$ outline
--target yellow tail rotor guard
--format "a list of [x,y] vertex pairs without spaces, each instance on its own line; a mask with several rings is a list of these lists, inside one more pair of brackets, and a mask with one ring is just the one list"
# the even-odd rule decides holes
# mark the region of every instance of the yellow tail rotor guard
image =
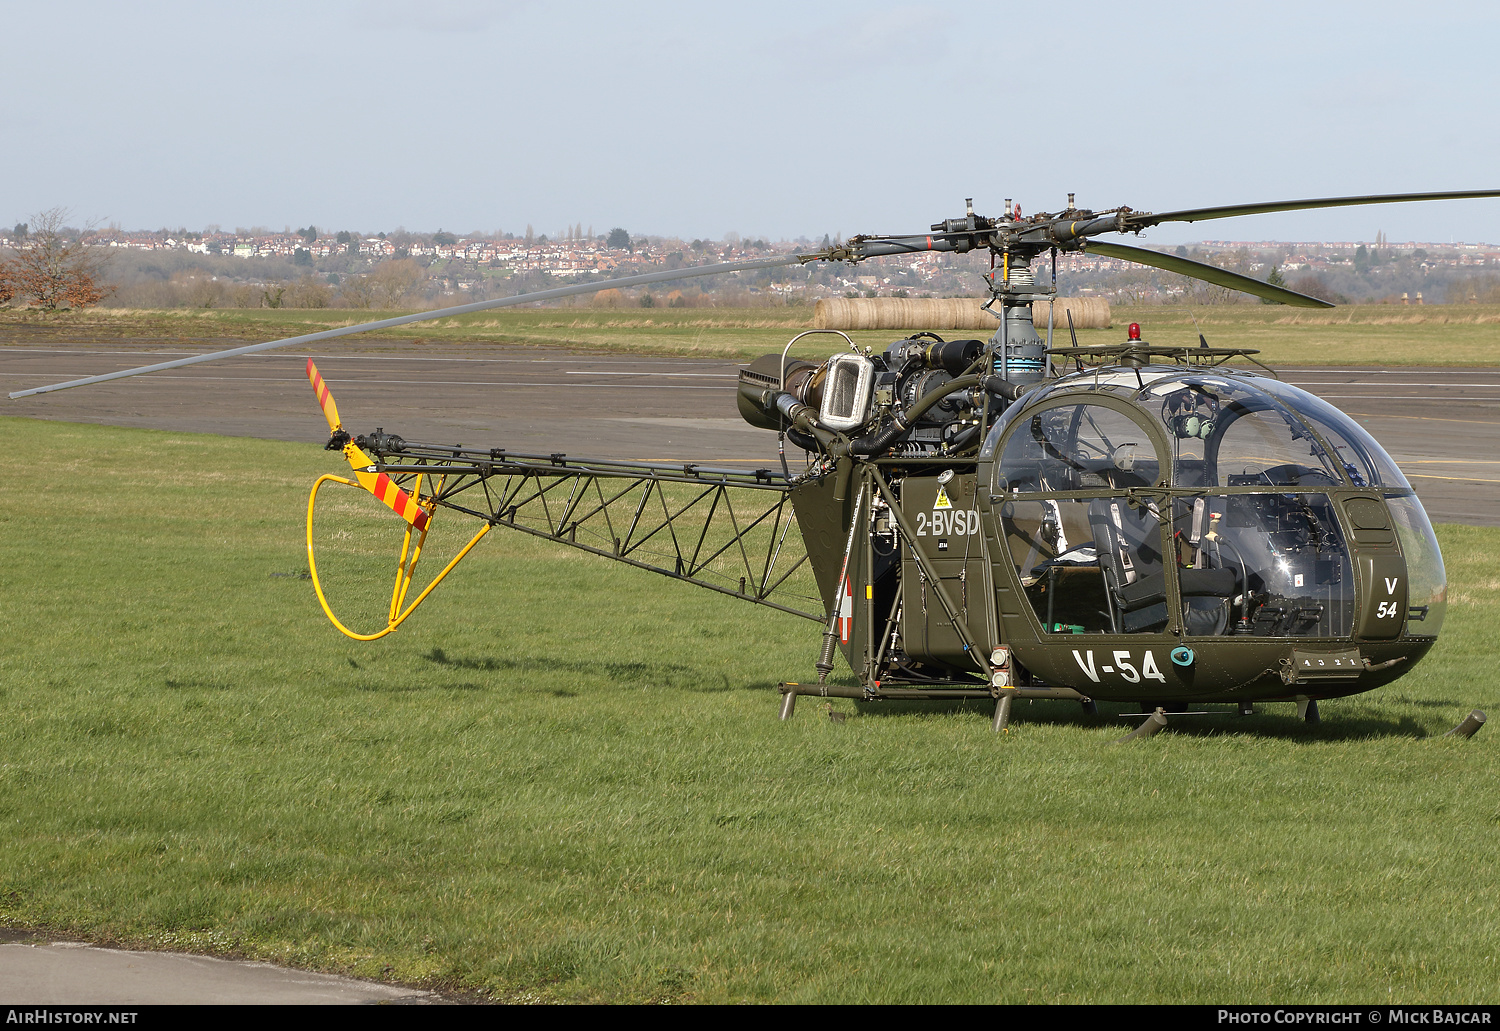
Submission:
[[[487,521],[409,606],[404,603],[431,524],[434,506],[431,502],[426,505],[414,500],[411,507],[420,508],[422,519],[415,520],[403,514],[406,525],[388,612],[387,627],[373,633],[362,634],[350,629],[334,614],[322,588],[316,565],[313,530],[315,508],[318,491],[327,481],[369,491],[365,484],[338,475],[326,474],[316,480],[310,492],[306,520],[306,541],[309,572],[320,604],[326,616],[339,631],[351,639],[362,641],[376,640],[394,631],[432,592],[492,527]],[[421,499],[421,478],[420,474],[412,494]],[[420,528],[413,526],[414,522],[420,522]],[[417,538],[413,544],[414,529]]]

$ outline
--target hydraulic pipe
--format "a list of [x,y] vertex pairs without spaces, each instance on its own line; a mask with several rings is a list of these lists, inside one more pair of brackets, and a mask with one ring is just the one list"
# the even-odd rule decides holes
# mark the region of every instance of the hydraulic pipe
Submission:
[[[998,396],[1012,403],[1027,390],[1029,385],[1013,384],[999,376],[984,377],[982,386],[986,393]],[[949,443],[950,451],[961,452],[974,444],[986,427],[984,424],[969,427],[958,434]]]

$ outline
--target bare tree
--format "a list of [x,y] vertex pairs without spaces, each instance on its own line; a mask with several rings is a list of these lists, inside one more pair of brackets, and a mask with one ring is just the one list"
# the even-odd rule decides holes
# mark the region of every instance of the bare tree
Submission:
[[24,298],[30,306],[46,311],[93,306],[113,290],[101,281],[109,256],[106,250],[85,244],[82,233],[68,231],[65,226],[68,212],[59,206],[31,216],[27,223],[28,231],[24,240],[19,242],[14,257],[0,264],[0,304]]
[[[1184,298],[1194,303],[1210,305],[1239,304],[1245,295],[1232,287],[1221,286],[1189,278],[1184,283]],[[1188,256],[1197,261],[1247,276],[1251,275],[1251,256],[1245,247],[1232,252],[1206,253],[1195,249]]]
[[289,285],[284,303],[287,308],[325,308],[329,306],[332,298],[332,292],[327,283],[308,274]]
[[427,278],[426,271],[416,262],[408,258],[387,260],[379,264],[369,277],[379,306],[385,308],[396,308],[404,298],[408,299],[422,281]]
[[1155,292],[1155,277],[1149,272],[1143,269],[1130,269],[1117,274],[1115,292],[1118,303],[1129,305],[1137,305],[1145,303]]
[[1291,290],[1335,304],[1348,304],[1350,299],[1335,291],[1320,274],[1308,273],[1293,280],[1288,284]]
[[373,307],[375,302],[373,281],[369,275],[350,275],[343,280],[339,294],[340,306],[347,308],[366,309]]

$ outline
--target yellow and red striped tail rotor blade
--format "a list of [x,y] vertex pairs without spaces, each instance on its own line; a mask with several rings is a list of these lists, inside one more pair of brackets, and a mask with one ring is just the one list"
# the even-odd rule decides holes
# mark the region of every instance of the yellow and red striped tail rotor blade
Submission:
[[345,434],[341,434],[342,426],[335,402],[327,385],[313,361],[309,359],[307,363],[307,374],[332,432],[338,434],[330,444],[331,448],[343,441],[342,451],[360,485],[419,531],[426,530],[431,514],[385,474],[377,471],[375,463]]
[[350,442],[344,446],[344,453],[360,485],[419,531],[426,530],[431,514],[384,473],[377,471],[374,462],[354,443]]
[[327,385],[313,361],[309,359],[307,363],[307,374],[327,420],[331,431],[336,432],[342,428],[340,419],[335,402]]

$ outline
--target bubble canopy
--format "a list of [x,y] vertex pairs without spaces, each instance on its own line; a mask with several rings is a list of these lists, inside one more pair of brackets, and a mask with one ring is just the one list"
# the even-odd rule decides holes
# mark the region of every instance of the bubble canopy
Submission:
[[1353,635],[1359,614],[1351,533],[1365,527],[1349,514],[1349,499],[1382,493],[1397,535],[1409,574],[1411,605],[1400,609],[1407,636],[1435,636],[1445,614],[1446,580],[1435,536],[1408,482],[1382,447],[1355,420],[1308,392],[1262,375],[1176,366],[1147,366],[1138,369],[1115,367],[1069,376],[1039,387],[1010,407],[988,436],[979,458],[1006,551],[1044,634],[1160,634],[1177,624],[1188,637],[1234,636],[1339,639]]
[[[1162,484],[1184,488],[1225,487],[1362,487],[1410,490],[1410,485],[1388,454],[1356,421],[1309,392],[1265,376],[1239,373],[1231,375],[1177,366],[1150,366],[1139,369],[1113,369],[1068,376],[1035,390],[1009,409],[989,434],[979,459],[986,461],[1000,457],[993,470],[995,490],[1024,493],[1109,487],[1124,488]],[[1020,421],[1028,424],[1007,438],[1007,432]]]

